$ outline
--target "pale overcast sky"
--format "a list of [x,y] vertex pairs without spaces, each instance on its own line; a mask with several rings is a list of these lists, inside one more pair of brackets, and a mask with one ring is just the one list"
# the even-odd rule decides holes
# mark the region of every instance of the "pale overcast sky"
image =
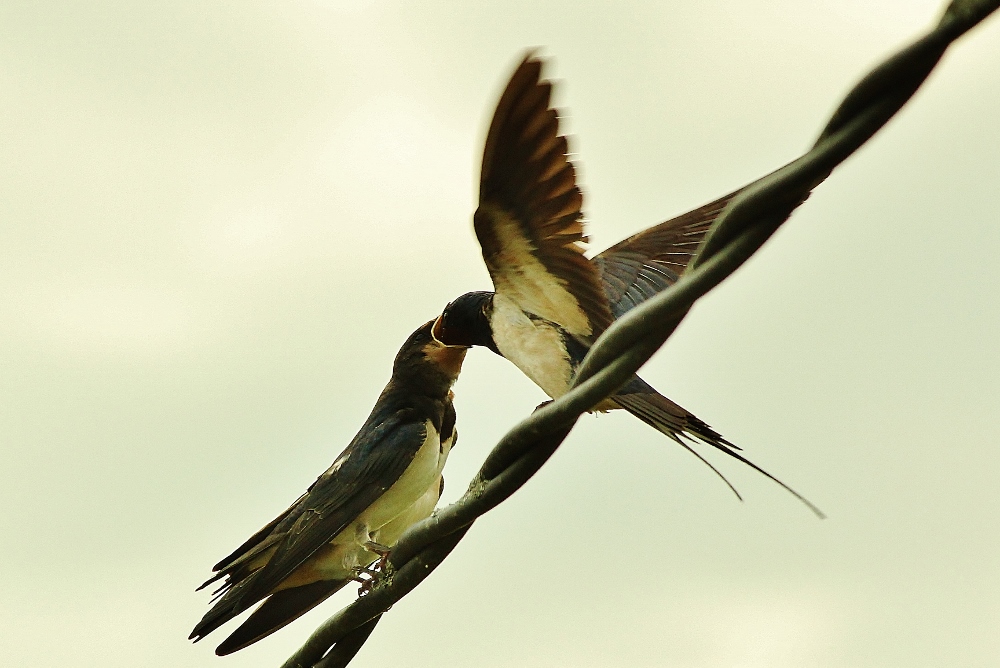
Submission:
[[[573,139],[595,250],[737,187],[792,159],[809,146],[842,96],[869,67],[932,24],[944,4],[934,1],[706,0],[702,2],[268,2],[66,3],[6,0],[0,7],[0,441],[0,655],[5,666],[275,667],[352,594],[346,592],[263,642],[226,659],[212,655],[224,632],[193,646],[185,638],[209,605],[206,592],[193,592],[215,562],[288,505],[339,453],[366,418],[405,336],[461,292],[490,287],[470,225],[483,135],[499,90],[526,47],[541,46]],[[829,513],[821,522],[780,488],[734,462],[712,457],[746,496],[742,505],[696,460],[627,414],[586,417],[536,479],[477,525],[435,575],[388,614],[356,660],[356,666],[649,666],[771,668],[993,666],[1000,651],[1000,456],[1000,298],[1000,202],[1000,21],[995,17],[958,43],[903,112],[830,178],[751,262],[701,303],[642,375]],[[545,397],[519,372],[487,351],[475,350],[456,389],[460,442],[448,464],[446,500],[457,498],[497,437]]]

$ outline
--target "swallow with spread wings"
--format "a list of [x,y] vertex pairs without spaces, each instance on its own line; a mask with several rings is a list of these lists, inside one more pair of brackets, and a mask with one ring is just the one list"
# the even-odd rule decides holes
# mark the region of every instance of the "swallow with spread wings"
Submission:
[[[551,83],[541,79],[542,62],[529,54],[517,67],[500,98],[487,134],[482,161],[478,207],[474,215],[474,227],[495,291],[468,293],[448,304],[431,333],[440,341],[453,345],[483,346],[508,359],[553,399],[567,392],[576,369],[595,340],[614,320],[638,304],[672,286],[684,271],[712,223],[740,190],[639,233],[588,259],[582,210],[583,198],[568,151],[567,138],[559,133],[559,114],[550,105]],[[681,437],[695,438],[743,462],[779,484],[820,514],[808,500],[740,454],[735,446],[698,417],[658,392],[635,374],[620,390],[593,408],[596,412],[622,408],[683,446],[726,479]]]

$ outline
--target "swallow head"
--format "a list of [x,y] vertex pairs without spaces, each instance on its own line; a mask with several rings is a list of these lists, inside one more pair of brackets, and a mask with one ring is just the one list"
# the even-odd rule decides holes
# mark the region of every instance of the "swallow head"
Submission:
[[468,292],[448,304],[434,323],[431,335],[437,340],[446,345],[481,346],[491,349],[495,353],[500,354],[493,339],[490,321],[494,292]]
[[399,351],[394,362],[393,371],[393,378],[407,378],[417,382],[434,393],[438,390],[445,395],[457,379],[469,345],[449,345],[441,342],[433,336],[432,329],[437,321],[433,320],[424,324],[413,333]]

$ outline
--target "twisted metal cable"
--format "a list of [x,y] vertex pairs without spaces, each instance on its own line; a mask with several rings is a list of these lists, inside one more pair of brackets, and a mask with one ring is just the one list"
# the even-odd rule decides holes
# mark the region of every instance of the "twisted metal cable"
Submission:
[[461,499],[407,530],[391,553],[385,574],[372,590],[325,621],[281,668],[339,668],[347,665],[363,645],[386,610],[423,581],[450,553],[478,517],[497,506],[529,480],[557,449],[582,414],[615,391],[636,372],[675,330],[695,302],[737,269],[780,227],[798,205],[842,162],[880,129],[913,95],[939,61],[950,44],[1000,7],[1000,0],[952,0],[935,28],[876,67],[849,92],[807,153],[746,187],[719,217],[689,269],[674,286],[623,315],[598,339],[581,365],[569,393],[541,407],[507,433],[493,449]]

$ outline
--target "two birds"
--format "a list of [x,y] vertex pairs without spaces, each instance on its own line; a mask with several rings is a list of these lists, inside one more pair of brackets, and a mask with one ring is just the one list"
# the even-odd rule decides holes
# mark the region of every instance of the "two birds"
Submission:
[[[485,143],[475,229],[495,292],[470,292],[449,303],[441,315],[414,331],[397,354],[389,382],[360,431],[334,462],[295,503],[214,567],[215,575],[203,587],[223,579],[216,602],[190,635],[197,641],[259,602],[264,601],[217,649],[218,655],[233,653],[283,627],[371,569],[387,553],[406,529],[431,514],[443,489],[442,469],[457,438],[451,390],[470,346],[483,346],[507,358],[554,399],[564,394],[589,347],[618,316],[673,284],[683,272],[710,226],[736,192],[631,237],[591,259],[586,258],[581,194],[556,111],[550,107],[551,84],[541,79],[541,61],[529,55],[519,64],[498,103]],[[683,438],[700,440],[760,471],[812,507],[804,498],[739,454],[735,446],[698,418],[635,376],[594,410],[625,409],[701,458]]]

